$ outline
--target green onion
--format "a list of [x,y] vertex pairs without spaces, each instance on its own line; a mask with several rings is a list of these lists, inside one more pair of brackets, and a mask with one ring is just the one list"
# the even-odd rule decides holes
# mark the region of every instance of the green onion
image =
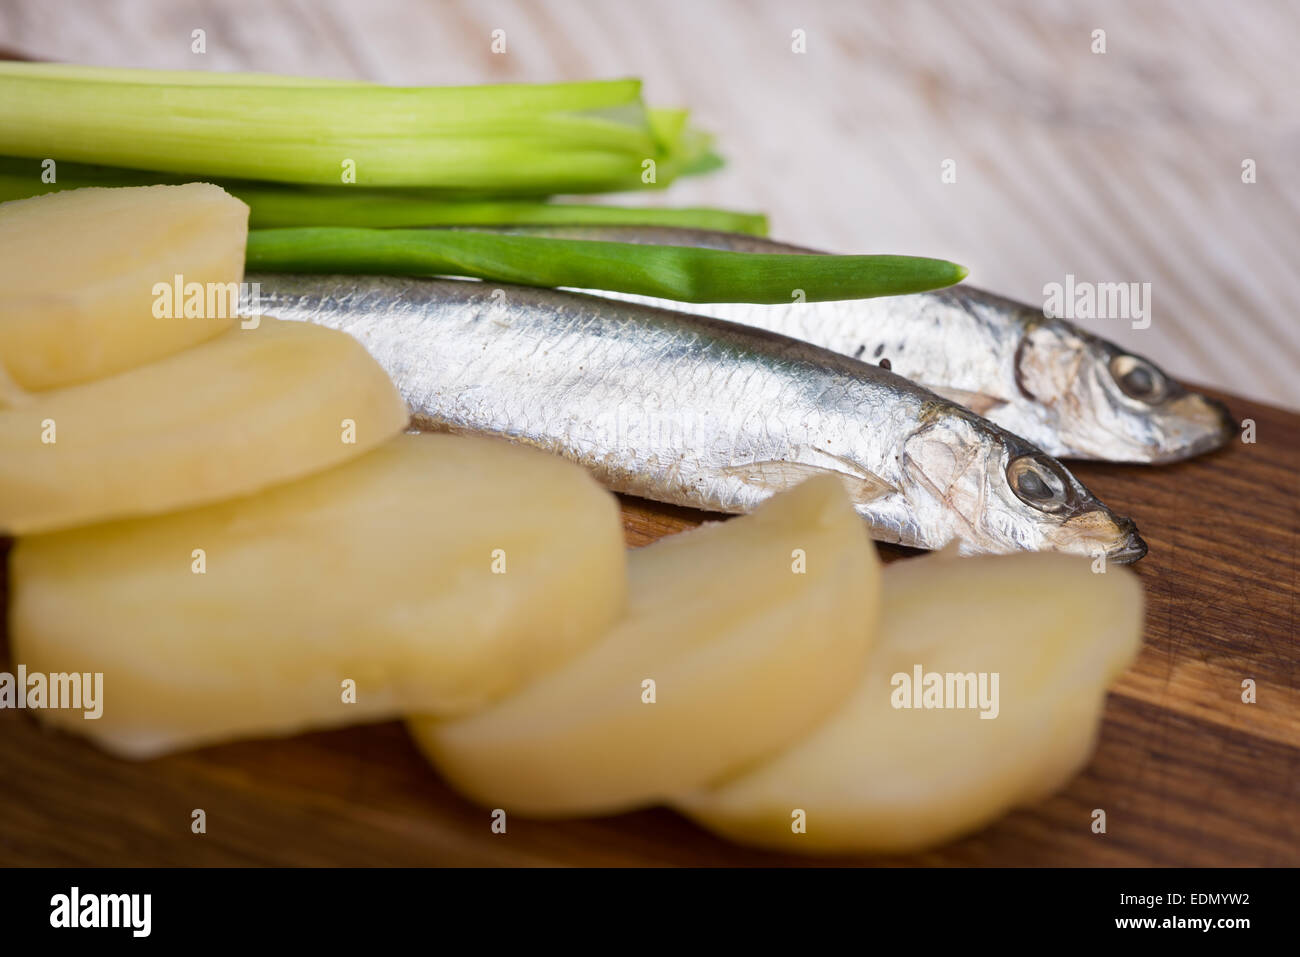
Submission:
[[580,225],[659,226],[702,229],[766,236],[767,221],[764,215],[704,207],[641,207],[551,202],[521,199],[461,201],[422,198],[387,189],[338,195],[338,191],[279,190],[267,187],[241,188],[237,186],[229,191],[251,205],[250,227],[256,228],[307,226],[415,227],[436,226]]
[[546,238],[465,231],[387,230],[337,227],[254,230],[249,235],[245,264],[250,271],[313,272],[459,276],[526,285],[606,290],[690,302],[788,303],[794,300],[819,301],[897,295],[944,287],[960,281],[968,273],[964,267],[944,260],[882,255],[858,256],[749,254],[701,248]]
[[[638,225],[706,229],[763,236],[767,231],[766,218],[760,214],[709,208],[637,207],[550,202],[528,199],[468,199],[459,194],[425,190],[359,187],[344,188],[310,187],[243,180],[217,180],[218,184],[251,206],[250,227],[259,228],[302,226],[350,226],[383,227],[542,225]],[[0,203],[64,189],[185,183],[194,179],[183,175],[66,162],[57,165],[55,183],[43,183],[38,160],[0,156]]]
[[[161,73],[9,63],[0,70],[0,142],[8,155],[160,170],[195,177],[241,178],[345,187],[345,173],[354,169],[355,185],[404,186],[517,194],[573,193],[661,187],[709,156],[709,139],[689,129],[681,112],[646,110],[637,80],[466,87],[387,87],[368,84],[243,75]],[[654,184],[641,180],[646,160],[656,162]]]

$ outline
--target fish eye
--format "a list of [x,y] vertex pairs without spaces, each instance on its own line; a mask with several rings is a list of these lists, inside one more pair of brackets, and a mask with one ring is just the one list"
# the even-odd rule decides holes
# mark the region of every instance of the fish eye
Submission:
[[1011,489],[1022,502],[1036,509],[1046,512],[1058,512],[1070,506],[1072,498],[1071,488],[1060,468],[1042,455],[1026,455],[1012,460],[1007,467],[1007,476]]
[[1129,397],[1152,404],[1158,403],[1164,399],[1168,390],[1168,383],[1163,373],[1148,362],[1132,355],[1120,354],[1111,359],[1110,372],[1120,389]]

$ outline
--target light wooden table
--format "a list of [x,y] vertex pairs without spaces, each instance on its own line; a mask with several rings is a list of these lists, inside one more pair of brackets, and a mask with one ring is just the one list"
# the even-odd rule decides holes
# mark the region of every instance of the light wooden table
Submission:
[[[679,184],[659,201],[767,209],[777,237],[841,252],[896,252],[949,257],[972,267],[972,282],[1037,304],[1051,281],[1151,282],[1154,320],[1140,331],[1121,319],[1090,324],[1189,380],[1300,410],[1300,346],[1294,257],[1300,250],[1300,57],[1300,3],[1203,0],[1152,2],[763,2],[682,0],[630,3],[595,0],[438,0],[316,0],[0,0],[0,46],[29,56],[110,65],[263,71],[366,78],[393,83],[457,83],[641,76],[654,103],[688,105],[718,139],[731,164],[715,176]],[[492,30],[505,30],[506,53],[490,52]],[[190,51],[194,29],[206,30],[206,54]],[[1106,54],[1091,53],[1095,29],[1106,30]],[[941,164],[955,160],[956,183],[941,183]],[[1256,161],[1257,183],[1242,183],[1244,160]],[[806,53],[791,52],[794,30],[805,31]]]

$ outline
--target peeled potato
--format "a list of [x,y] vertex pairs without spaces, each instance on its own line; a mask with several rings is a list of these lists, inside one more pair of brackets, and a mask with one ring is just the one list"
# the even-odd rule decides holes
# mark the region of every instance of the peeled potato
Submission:
[[[53,724],[89,736],[107,749],[132,758],[247,735],[269,735],[388,718],[410,711],[452,713],[481,706],[571,656],[601,634],[623,609],[626,587],[622,528],[616,501],[581,469],[556,457],[488,439],[426,434],[400,436],[353,462],[258,495],[161,517],[116,523],[19,540],[11,559],[13,657],[33,672],[103,672],[103,717],[86,721],[79,710],[35,712]],[[346,700],[347,681],[355,682],[355,703]]]
[[17,385],[2,364],[0,364],[0,410],[13,407],[30,401],[28,393]]
[[119,375],[64,389],[33,393],[0,409],[0,532],[26,534],[121,517],[157,513],[231,497],[315,472],[355,456],[403,430],[409,420],[405,404],[380,366],[347,334],[301,323],[263,320],[257,329],[233,329],[213,341]]
[[183,318],[183,301],[172,312],[182,318],[160,318],[155,315],[159,284],[172,287],[178,274],[184,283],[238,284],[242,280],[249,210],[244,203],[213,184],[194,183],[180,186],[76,189],[0,204],[0,361],[14,382],[28,391],[57,388],[108,376],[173,353],[221,334],[232,326],[233,317]]
[[[1009,809],[1055,791],[1079,771],[1091,755],[1109,683],[1132,661],[1140,647],[1143,603],[1138,579],[1122,567],[1093,575],[1088,559],[1044,553],[962,559],[941,555],[895,563],[884,570],[881,629],[858,689],[830,720],[782,754],[725,784],[678,801],[678,807],[702,824],[740,843],[805,852],[902,852],[938,844],[985,825]],[[907,690],[895,675],[913,676],[918,663],[926,674],[998,673],[997,717],[980,718],[980,708],[895,709],[891,699]],[[806,834],[795,832],[801,811]]]
[[859,677],[875,626],[878,562],[865,530],[837,478],[818,478],[771,500],[750,515],[669,538],[630,554],[629,612],[607,635],[575,660],[487,710],[453,722],[414,719],[410,726],[418,742],[452,784],[482,804],[532,816],[614,812],[686,793],[780,749],[807,733],[838,704]]

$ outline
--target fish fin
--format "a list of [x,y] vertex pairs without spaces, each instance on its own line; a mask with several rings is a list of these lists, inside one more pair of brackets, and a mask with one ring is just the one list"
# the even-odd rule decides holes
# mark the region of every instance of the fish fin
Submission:
[[[849,467],[841,468],[804,462],[772,459],[728,466],[720,470],[725,475],[738,478],[745,483],[775,494],[814,476],[830,474],[840,477],[853,502],[861,504],[881,498],[899,490],[884,479],[851,463],[844,463]],[[827,456],[833,460],[840,461],[836,456]]]
[[968,391],[951,387],[930,385],[928,383],[925,387],[948,400],[965,407],[979,416],[985,416],[990,412],[1007,404],[1007,400],[984,393]]

